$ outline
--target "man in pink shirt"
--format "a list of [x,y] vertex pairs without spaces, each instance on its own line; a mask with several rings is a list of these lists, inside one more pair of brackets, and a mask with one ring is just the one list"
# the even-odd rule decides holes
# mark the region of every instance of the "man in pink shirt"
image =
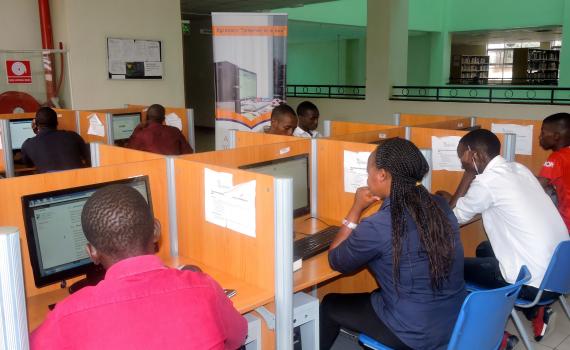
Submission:
[[235,309],[218,284],[210,277],[200,272],[182,271],[165,267],[153,253],[160,233],[160,225],[153,217],[147,202],[135,189],[124,185],[111,185],[94,193],[84,206],[82,214],[82,227],[88,242],[87,249],[92,260],[107,270],[105,279],[96,286],[83,288],[59,303],[42,324],[30,335],[31,349],[232,349],[239,348],[245,340],[247,332],[247,322]]

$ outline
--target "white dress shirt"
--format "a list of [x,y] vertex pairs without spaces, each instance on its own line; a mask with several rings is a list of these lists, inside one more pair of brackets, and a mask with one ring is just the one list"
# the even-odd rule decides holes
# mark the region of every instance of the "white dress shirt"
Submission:
[[507,162],[502,156],[495,156],[481,174],[476,176],[470,186],[466,195],[458,200],[454,212],[460,224],[466,222],[481,212],[486,232],[500,266],[503,278],[509,283],[515,283],[521,266],[526,265],[533,276],[528,284],[538,288],[543,278],[556,246],[562,241],[569,239],[568,231],[558,211],[530,170],[517,162]]
[[293,136],[299,137],[312,138],[316,138],[320,137],[320,136],[317,130],[312,130],[310,133],[306,131],[299,127],[296,127],[296,128],[293,133]]

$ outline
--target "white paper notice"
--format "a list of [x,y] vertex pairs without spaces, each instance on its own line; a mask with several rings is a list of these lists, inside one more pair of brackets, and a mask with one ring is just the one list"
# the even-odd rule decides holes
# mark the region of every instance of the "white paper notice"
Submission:
[[461,137],[457,136],[438,137],[432,136],[432,169],[435,170],[462,171],[461,162],[457,154],[457,148]]
[[147,76],[162,76],[162,62],[144,62],[144,75]]
[[355,193],[357,188],[367,186],[367,162],[371,152],[353,152],[344,150],[344,192]]
[[525,125],[509,124],[500,124],[492,123],[491,128],[492,133],[511,133],[516,135],[515,153],[521,155],[532,155],[533,133],[533,125],[523,126]]
[[126,66],[125,61],[114,60],[110,60],[109,63],[109,73],[114,74],[126,75]]
[[290,152],[291,148],[290,147],[287,147],[280,149],[279,152],[280,155],[286,154]]
[[233,186],[233,176],[229,173],[217,172],[206,168],[204,169],[205,197],[205,215],[206,221],[235,231],[251,237],[256,237],[256,220],[255,203],[256,181],[250,181],[239,185]]
[[182,121],[180,117],[177,114],[173,113],[169,113],[165,118],[165,123],[166,125],[175,127],[182,131]]
[[103,137],[105,136],[105,130],[104,126],[98,117],[97,114],[92,114],[88,116],[89,123],[88,134]]

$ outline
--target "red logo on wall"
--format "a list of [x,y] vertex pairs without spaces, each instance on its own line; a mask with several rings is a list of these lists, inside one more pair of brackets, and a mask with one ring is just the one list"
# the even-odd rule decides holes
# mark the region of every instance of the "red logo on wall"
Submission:
[[8,84],[32,84],[32,78],[30,64],[30,60],[6,60],[6,68]]

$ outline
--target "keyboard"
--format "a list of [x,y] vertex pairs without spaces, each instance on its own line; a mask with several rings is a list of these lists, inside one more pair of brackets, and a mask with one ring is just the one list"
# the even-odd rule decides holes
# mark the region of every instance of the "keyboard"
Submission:
[[330,226],[316,233],[295,241],[293,245],[293,261],[300,259],[305,260],[322,252],[327,250],[341,227],[335,226]]

